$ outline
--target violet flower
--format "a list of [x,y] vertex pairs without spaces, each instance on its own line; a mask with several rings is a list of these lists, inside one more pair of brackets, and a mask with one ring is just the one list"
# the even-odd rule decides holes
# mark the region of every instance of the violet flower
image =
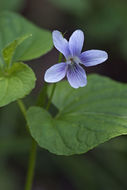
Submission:
[[97,50],[89,50],[81,53],[84,41],[84,34],[81,30],[77,30],[74,32],[73,33],[70,38],[69,41],[66,40],[59,31],[55,30],[52,34],[53,40],[54,45],[58,51],[59,51],[65,56],[66,60],[66,62],[63,62],[56,64],[48,69],[45,74],[44,79],[46,82],[53,83],[57,82],[61,80],[66,76],[67,76],[68,81],[73,88],[77,88],[85,86],[87,83],[87,78],[85,70],[79,65],[81,64],[85,65],[87,67],[96,65],[101,63],[107,60],[108,59],[108,55],[105,51]]

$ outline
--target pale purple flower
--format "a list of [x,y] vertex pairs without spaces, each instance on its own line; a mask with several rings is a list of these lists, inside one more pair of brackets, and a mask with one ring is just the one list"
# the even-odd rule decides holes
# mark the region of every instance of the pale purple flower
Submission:
[[96,65],[101,63],[107,60],[108,59],[108,55],[105,51],[97,50],[89,50],[81,53],[84,41],[84,34],[81,30],[77,30],[74,32],[73,33],[70,38],[69,41],[66,40],[59,31],[55,30],[52,34],[53,40],[54,45],[58,51],[59,51],[65,56],[66,60],[66,62],[63,62],[56,64],[48,69],[45,74],[44,79],[46,82],[53,83],[57,82],[61,80],[66,76],[67,76],[68,81],[73,88],[77,88],[85,86],[87,83],[87,77],[85,71],[80,65],[81,64],[85,65],[87,67]]

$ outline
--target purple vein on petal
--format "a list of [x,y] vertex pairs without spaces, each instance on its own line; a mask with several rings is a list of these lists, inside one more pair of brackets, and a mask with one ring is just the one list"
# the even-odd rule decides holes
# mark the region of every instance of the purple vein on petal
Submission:
[[92,66],[97,65],[101,63],[102,63],[108,59],[108,55],[105,51],[99,50],[90,50],[86,51],[80,54],[79,58],[82,64],[83,64],[88,67],[88,66]]
[[70,84],[73,88],[77,88],[85,86],[87,83],[87,77],[85,71],[80,65],[76,64],[71,65],[71,63],[68,67],[67,74],[67,78]]
[[65,77],[67,70],[68,66],[67,63],[61,62],[63,63],[59,63],[54,65],[47,70],[45,74],[44,79],[46,82],[52,83],[57,82],[61,80]]
[[83,46],[84,40],[84,33],[80,30],[75,30],[77,31],[73,32],[69,40],[69,48],[72,56],[78,56],[81,52]]
[[62,36],[61,32],[60,32],[56,30],[52,32],[53,41],[54,45],[58,51],[59,51],[67,58],[69,56],[70,56],[69,44],[67,40]]

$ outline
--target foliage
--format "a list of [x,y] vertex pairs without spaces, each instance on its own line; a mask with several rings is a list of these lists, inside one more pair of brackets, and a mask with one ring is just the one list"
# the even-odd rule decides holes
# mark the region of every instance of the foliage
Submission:
[[0,37],[1,41],[0,46],[1,51],[0,58],[0,93],[0,106],[3,106],[11,102],[20,98],[22,98],[26,95],[30,93],[30,92],[35,86],[35,81],[36,79],[34,73],[30,67],[26,65],[19,61],[29,60],[40,56],[48,52],[52,47],[51,35],[50,32],[40,29],[35,26],[17,14],[8,12],[5,12],[0,14],[0,24],[1,30]]
[[[32,107],[28,109],[27,115],[28,125],[30,128],[31,135],[33,136],[40,146],[47,149],[51,152],[60,155],[68,155],[84,153],[102,143],[114,137],[118,136],[122,134],[127,134],[127,129],[126,125],[127,121],[127,117],[126,116],[127,112],[126,105],[127,107],[126,99],[127,90],[126,85],[121,84],[113,81],[107,78],[95,75],[91,75],[88,79],[88,83],[87,87],[76,90],[72,88],[65,82],[59,83],[55,92],[53,99],[53,104],[57,107],[59,111],[54,119],[45,109],[38,107]],[[49,95],[52,88],[51,86],[49,89]]]
[[13,61],[22,61],[34,59],[43,55],[49,51],[52,47],[52,43],[51,34],[49,31],[42,29],[39,28],[35,26],[30,22],[26,20],[26,19],[15,13],[7,12],[2,12],[0,15],[0,26],[1,30],[0,37],[0,48],[1,50],[7,46],[9,44],[18,38],[26,35],[30,34],[33,36],[26,40],[19,46],[17,47]]
[[[22,98],[29,94],[35,86],[36,77],[32,69],[23,62],[35,59],[47,53],[51,50],[53,45],[51,35],[49,31],[36,26],[18,14],[2,10],[12,10],[16,11],[21,10],[24,0],[1,0],[0,3],[0,93],[0,166],[0,189],[18,189],[18,185],[22,190],[22,181],[19,186],[20,171],[18,175],[19,168],[26,169],[26,156],[30,147],[31,142],[31,138],[27,133],[22,126],[26,125],[25,120],[26,118],[29,129],[31,135],[41,148],[38,148],[38,155],[37,170],[42,175],[54,178],[55,173],[58,177],[58,170],[64,174],[73,184],[77,189],[84,190],[84,187],[90,190],[110,189],[122,190],[127,189],[126,174],[126,158],[127,154],[126,147],[127,143],[126,136],[120,136],[127,134],[127,85],[112,80],[107,77],[96,75],[90,75],[88,78],[88,84],[85,88],[73,89],[64,81],[60,82],[56,87],[54,95],[52,90],[54,85],[49,85],[45,84],[38,98],[37,105],[35,102],[35,97],[30,101],[30,105],[26,104],[23,109],[28,108],[25,119],[23,120],[15,103],[10,103]],[[104,47],[108,44],[114,44],[109,48],[113,51],[120,52],[126,60],[127,39],[126,8],[127,3],[123,0],[119,1],[109,0],[97,0],[96,2],[89,0],[49,0],[62,10],[66,11],[73,18],[69,24],[69,30],[75,26],[84,30],[87,36],[91,39],[90,43],[95,43]],[[69,156],[76,154],[81,154],[86,153],[84,159],[84,155],[79,156]],[[98,148],[87,153],[86,152],[98,146]],[[60,156],[60,157],[54,155],[67,155],[69,157]],[[49,151],[42,151],[41,147],[45,149]],[[112,139],[118,136],[122,137]],[[111,141],[103,143],[111,139]],[[56,172],[54,168],[58,168]],[[14,164],[17,167],[13,168]],[[35,106],[29,106],[35,104]]]
[[23,97],[28,94],[29,94],[31,90],[35,87],[35,76],[31,68],[24,64],[20,62],[16,62],[18,63],[13,63],[13,65],[10,69],[6,70],[8,71],[0,72],[0,92],[2,92],[0,95],[0,106],[3,106],[13,101]]

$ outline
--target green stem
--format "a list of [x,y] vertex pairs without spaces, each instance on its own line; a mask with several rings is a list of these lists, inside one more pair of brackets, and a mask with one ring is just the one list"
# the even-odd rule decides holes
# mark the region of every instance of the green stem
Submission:
[[[26,109],[25,105],[21,99],[19,99],[18,98],[17,103],[22,113],[25,120],[26,120]],[[29,133],[29,127],[26,125],[27,132]]]
[[48,103],[46,107],[46,110],[48,110],[51,104],[52,99],[55,91],[56,85],[56,83],[54,83],[52,89],[51,95],[50,95]]
[[28,170],[26,179],[25,190],[31,190],[32,186],[33,179],[34,175],[35,163],[36,159],[36,155],[37,151],[36,152],[37,148],[37,144],[34,140],[33,138],[32,141],[32,145],[29,158]]
[[[53,97],[56,87],[56,83],[54,83],[53,86],[51,94],[49,98],[48,105],[47,103],[46,110],[50,109],[49,108]],[[63,57],[61,53],[60,53],[58,58],[58,62],[61,62],[62,61],[62,57]]]
[[22,113],[26,121],[26,108],[22,100],[18,99],[20,100],[17,100],[17,102]]

